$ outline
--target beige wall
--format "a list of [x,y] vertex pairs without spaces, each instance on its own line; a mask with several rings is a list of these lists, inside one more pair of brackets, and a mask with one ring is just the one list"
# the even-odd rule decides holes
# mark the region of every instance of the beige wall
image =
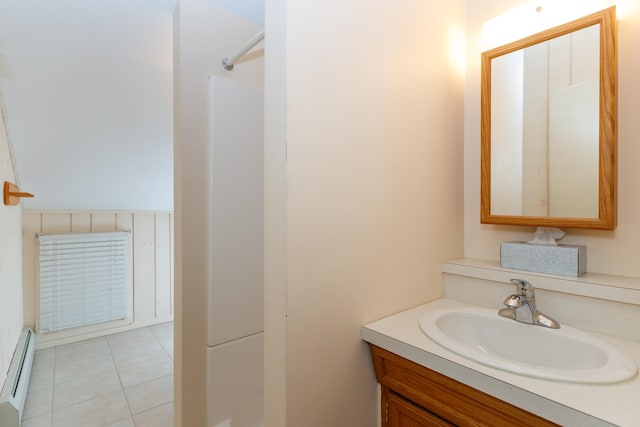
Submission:
[[[2,203],[0,207],[0,390],[4,383],[12,356],[23,326],[22,301],[22,260],[21,217],[22,209],[20,205],[14,206],[6,206]],[[0,99],[0,185],[4,186],[4,181],[16,182],[17,175],[14,169],[13,156],[10,142],[7,133],[1,96]]]
[[36,234],[41,232],[56,233],[131,230],[130,251],[130,286],[132,298],[131,317],[127,322],[119,321],[62,331],[36,335],[37,348],[85,339],[114,332],[114,327],[118,331],[132,329],[173,320],[173,214],[169,212],[95,211],[38,211],[24,210],[23,215],[23,230],[24,324],[35,328],[37,307],[37,243]]
[[[588,254],[588,271],[606,274],[640,277],[640,264],[638,260],[637,239],[640,234],[640,199],[637,195],[637,184],[640,180],[640,170],[637,166],[640,156],[640,145],[635,141],[640,133],[640,123],[637,119],[637,104],[640,97],[640,87],[636,82],[640,67],[640,58],[637,54],[636,42],[640,37],[640,3],[632,0],[619,0],[618,5],[619,19],[618,28],[619,44],[618,132],[618,227],[613,231],[565,230],[568,235],[561,242],[586,245]],[[528,240],[533,234],[534,228],[487,225],[480,225],[480,170],[480,60],[482,23],[524,2],[505,0],[478,1],[466,0],[467,65],[466,70],[465,107],[465,257],[498,260],[500,242],[511,240]]]
[[[289,426],[374,426],[378,417],[377,387],[367,346],[358,338],[362,324],[442,296],[441,261],[462,256],[462,146],[463,80],[450,63],[449,35],[464,28],[463,1],[442,3],[407,0],[391,2],[322,2],[297,0],[270,4],[286,8],[286,15],[272,14],[267,1],[267,38],[272,24],[285,15],[286,39],[281,29],[267,43],[267,153],[280,151],[282,131],[276,120],[286,120],[287,155],[285,227],[278,216],[267,218],[267,255],[283,251],[279,237],[268,232],[286,227],[286,257],[279,258],[286,266],[286,279],[276,271],[267,281],[267,299],[266,371],[273,369],[285,377],[286,401],[282,398],[283,384],[275,378],[267,378],[267,426],[281,426],[284,413]],[[282,198],[280,169],[268,163],[266,170],[270,175],[266,192]],[[286,72],[285,95],[270,93],[272,81],[282,85],[282,77],[270,67]],[[270,62],[271,42],[278,45],[275,52],[286,55],[286,68]],[[284,158],[266,158],[284,168]],[[285,363],[274,358],[278,352],[286,358]],[[269,332],[269,326],[287,329]],[[269,116],[276,109],[282,117]],[[282,105],[286,96],[286,116]]]
[[210,253],[205,236],[209,231],[209,209],[206,197],[210,175],[208,167],[209,113],[209,74],[220,75],[253,87],[262,88],[264,60],[260,57],[237,65],[233,71],[225,71],[220,64],[221,58],[231,56],[260,30],[258,26],[213,4],[207,0],[191,0],[178,2],[174,16],[174,161],[176,264],[175,287],[176,315],[175,353],[175,414],[176,426],[206,426],[206,320],[207,284],[209,280]]

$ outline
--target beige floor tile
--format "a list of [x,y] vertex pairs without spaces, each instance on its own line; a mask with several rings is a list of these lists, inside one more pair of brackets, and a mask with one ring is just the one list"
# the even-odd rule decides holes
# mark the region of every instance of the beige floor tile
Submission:
[[23,418],[21,422],[21,427],[50,427],[51,423],[51,413],[47,411],[47,413],[37,416],[29,418]]
[[28,390],[37,390],[43,388],[51,388],[53,381],[54,372],[53,365],[38,369],[34,369],[35,365],[30,374]]
[[92,339],[58,346],[55,349],[56,357],[56,361],[62,361],[73,362],[84,359],[91,358],[95,358],[101,355],[108,354],[109,348],[105,337],[101,337]]
[[124,395],[122,391],[117,392],[73,405],[53,412],[52,417],[52,427],[69,427],[73,426],[92,427],[101,427],[129,417],[130,415]]
[[108,351],[107,353],[95,355],[89,358],[85,358],[77,360],[63,359],[56,359],[54,374],[54,384],[58,384],[92,376],[115,371],[115,367],[111,355]]
[[37,350],[34,354],[34,358],[33,362],[32,369],[44,369],[48,368],[53,369],[54,360],[55,348],[47,348],[49,349]]
[[52,393],[51,387],[43,388],[31,391],[28,391],[28,397],[25,402],[23,417],[26,418],[30,418],[47,413],[51,411]]
[[130,347],[112,351],[113,359],[118,369],[128,366],[145,362],[149,360],[161,357],[167,354],[158,341],[154,339],[154,341],[143,342],[135,345],[130,346]]
[[156,337],[171,359],[173,359],[174,347],[173,322],[169,322],[161,324],[148,327]]
[[92,376],[86,377],[54,385],[53,394],[53,411],[112,393],[121,390],[121,386],[116,370],[111,370],[106,372]]
[[124,389],[129,405],[132,414],[135,415],[169,402],[173,401],[173,375],[164,377]]
[[153,334],[157,337],[158,340],[162,342],[166,341],[173,343],[174,326],[173,322],[164,323],[150,326],[149,328]]
[[173,374],[173,362],[169,356],[164,354],[159,357],[153,358],[143,362],[118,368],[121,383],[124,388],[128,388],[132,386],[169,375]]
[[38,350],[35,355],[23,420],[22,427],[87,427],[98,426],[119,427],[150,426],[157,427],[173,425],[173,321],[163,324],[43,350]]
[[134,423],[133,418],[129,417],[129,418],[124,419],[108,425],[105,427],[136,427]]
[[137,346],[144,345],[150,342],[156,343],[158,341],[154,334],[147,328],[141,328],[107,336],[107,340],[110,347],[113,352],[118,352],[121,350],[125,350],[133,346]]
[[135,426],[138,427],[173,427],[173,402],[170,402],[163,405],[141,413],[134,416]]
[[174,360],[174,349],[173,345],[169,346],[163,346],[163,347],[171,359]]

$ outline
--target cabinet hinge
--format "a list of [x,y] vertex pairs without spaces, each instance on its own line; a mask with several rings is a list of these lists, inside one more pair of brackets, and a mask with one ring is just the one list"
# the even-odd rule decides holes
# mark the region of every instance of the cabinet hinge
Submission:
[[389,405],[388,400],[385,405],[385,424],[388,424],[389,422]]

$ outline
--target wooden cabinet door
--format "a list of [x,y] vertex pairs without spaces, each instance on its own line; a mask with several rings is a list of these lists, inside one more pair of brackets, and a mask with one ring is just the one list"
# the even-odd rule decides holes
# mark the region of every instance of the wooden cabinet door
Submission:
[[451,424],[436,415],[390,391],[383,391],[382,406],[385,410],[383,422],[383,427],[410,427],[453,426]]
[[[558,425],[464,384],[374,345],[370,344],[377,379],[382,387],[382,427],[393,426],[427,426],[454,425],[460,426],[513,427],[558,427]],[[417,415],[409,415],[421,412],[405,410],[406,406],[401,407],[403,412],[398,416],[400,420],[398,424],[385,424],[385,419],[391,419],[391,402],[387,413],[386,405],[389,398],[385,401],[385,390],[389,396],[393,393],[396,398],[406,399],[409,404],[435,417],[438,421],[430,419],[421,425]]]

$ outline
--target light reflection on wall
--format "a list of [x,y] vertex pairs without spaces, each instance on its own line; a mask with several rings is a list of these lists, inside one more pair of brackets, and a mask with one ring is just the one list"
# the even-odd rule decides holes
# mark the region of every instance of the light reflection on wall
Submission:
[[[618,4],[624,9],[623,2],[629,0],[573,0],[539,0],[525,3],[512,9],[505,13],[483,23],[482,45],[483,50],[491,49],[565,23]],[[616,10],[619,17],[620,11]]]
[[449,39],[449,60],[452,67],[460,77],[464,77],[465,73],[465,32],[461,29],[453,26],[449,31],[448,41]]

